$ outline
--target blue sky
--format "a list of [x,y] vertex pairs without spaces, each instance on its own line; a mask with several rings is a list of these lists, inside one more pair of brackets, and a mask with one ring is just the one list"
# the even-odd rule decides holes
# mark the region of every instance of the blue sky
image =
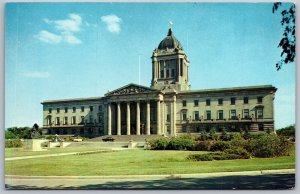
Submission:
[[6,5],[5,26],[5,127],[20,126],[31,126],[36,122],[42,126],[42,107],[40,103],[44,100],[102,96],[109,90],[116,89],[129,83],[138,83],[138,71],[139,55],[141,59],[141,85],[150,86],[151,76],[151,58],[152,52],[166,35],[169,27],[169,20],[173,21],[173,32],[182,45],[190,61],[189,78],[193,89],[201,89],[272,84],[278,88],[275,101],[275,124],[277,129],[295,123],[295,63],[286,65],[280,71],[276,71],[275,65],[280,59],[281,50],[277,47],[283,31],[280,14],[272,14],[272,3],[140,3],[136,4],[130,3],[12,3]]

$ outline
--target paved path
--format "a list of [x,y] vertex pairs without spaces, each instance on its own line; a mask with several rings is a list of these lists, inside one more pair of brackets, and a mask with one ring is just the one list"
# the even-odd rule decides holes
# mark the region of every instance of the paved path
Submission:
[[[11,157],[5,158],[5,161],[18,160],[28,159],[37,158],[50,157],[59,156],[74,155],[82,153],[88,153],[101,152],[105,152],[108,150],[101,150],[103,151],[95,150],[97,151],[89,151],[73,152],[65,153],[49,154],[36,155],[30,156],[25,156],[15,157]],[[112,148],[109,150],[119,151],[124,150],[133,149],[135,148]]]
[[293,189],[295,186],[295,169],[285,169],[283,170],[249,171],[243,172],[210,173],[192,174],[159,175],[138,175],[116,176],[52,176],[48,177],[42,176],[13,176],[5,175],[5,187],[8,189],[258,189],[256,190],[265,189]]

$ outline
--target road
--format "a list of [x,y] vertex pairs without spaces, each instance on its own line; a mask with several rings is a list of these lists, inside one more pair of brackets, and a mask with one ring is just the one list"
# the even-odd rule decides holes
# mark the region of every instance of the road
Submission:
[[85,189],[154,189],[203,189],[207,190],[214,189],[220,190],[223,189],[245,190],[249,189],[253,190],[276,189],[293,189],[295,186],[295,171],[291,170],[283,170],[281,171],[271,171],[264,173],[260,171],[229,173],[210,173],[186,175],[160,175],[144,176],[146,175],[138,176],[122,176],[90,177],[36,177],[6,176],[5,181],[5,188],[10,189]]

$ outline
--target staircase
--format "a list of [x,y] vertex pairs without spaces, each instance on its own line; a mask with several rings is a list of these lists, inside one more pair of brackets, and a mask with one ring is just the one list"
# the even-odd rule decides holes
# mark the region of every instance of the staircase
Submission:
[[111,137],[114,138],[114,142],[129,142],[131,140],[135,142],[145,142],[145,140],[149,141],[149,140],[161,138],[164,136],[160,135],[120,135],[107,135],[103,136],[92,138],[85,141],[96,142],[103,142],[102,139],[107,137]]

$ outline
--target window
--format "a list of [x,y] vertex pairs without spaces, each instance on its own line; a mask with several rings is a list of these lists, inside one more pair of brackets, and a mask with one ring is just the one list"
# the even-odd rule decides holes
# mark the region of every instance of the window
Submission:
[[164,78],[164,70],[161,70],[160,73],[160,77],[163,78]]
[[89,123],[93,123],[93,115],[90,115],[89,122]]
[[195,111],[194,114],[194,118],[196,121],[199,120],[199,111]]
[[262,108],[258,108],[257,111],[257,117],[259,118],[263,118],[263,109]]
[[169,69],[167,69],[166,72],[166,78],[170,77],[169,73]]
[[230,110],[231,118],[232,119],[237,119],[236,112],[236,111],[237,110],[234,109]]
[[194,100],[194,106],[198,106],[199,104],[199,100]]
[[102,116],[100,114],[99,116],[98,120],[99,118],[99,123],[103,122],[102,121]]
[[99,105],[99,110],[101,113],[102,109],[102,105]]
[[187,120],[187,114],[188,113],[184,112],[182,114],[182,120],[185,121]]
[[231,100],[231,105],[235,105],[235,100],[237,99],[234,98],[229,99]]
[[57,113],[61,112],[60,111],[60,108],[57,108]]
[[223,105],[223,99],[221,98],[219,99],[218,100],[218,105]]
[[58,117],[56,117],[56,125],[60,125],[60,118]]
[[244,118],[247,118],[245,119],[249,118],[249,109],[245,109],[244,108],[243,113]]
[[76,111],[76,107],[73,107],[73,113],[77,112]]
[[264,125],[262,124],[258,124],[258,127],[259,131],[264,131]]
[[180,58],[180,76],[183,76],[183,60],[184,59]]
[[90,106],[90,111],[93,111],[93,106]]
[[73,125],[76,124],[76,116],[72,116],[72,123]]
[[206,99],[206,105],[209,106],[210,106],[210,99]]
[[218,110],[218,119],[221,120],[223,119],[223,110]]
[[64,117],[64,124],[67,125],[68,123],[68,117]]
[[50,125],[51,125],[51,121],[52,123],[51,118],[50,116],[47,120],[47,124]]
[[52,109],[50,107],[48,110],[48,113],[52,113]]
[[244,104],[248,104],[248,99],[249,101],[248,97],[244,97]]
[[84,124],[84,116],[81,116],[81,123]]
[[182,102],[182,106],[185,107],[186,107],[186,100],[183,100]]
[[170,114],[167,114],[167,122],[170,122]]
[[262,96],[258,96],[257,99],[257,103],[261,104],[263,100],[263,97]]
[[81,112],[84,112],[84,106],[81,106]]
[[175,77],[175,69],[172,69],[171,72],[171,77]]
[[206,111],[206,118],[207,120],[211,120],[211,111],[209,110],[210,111]]
[[69,112],[68,111],[68,107],[65,107],[65,113]]

